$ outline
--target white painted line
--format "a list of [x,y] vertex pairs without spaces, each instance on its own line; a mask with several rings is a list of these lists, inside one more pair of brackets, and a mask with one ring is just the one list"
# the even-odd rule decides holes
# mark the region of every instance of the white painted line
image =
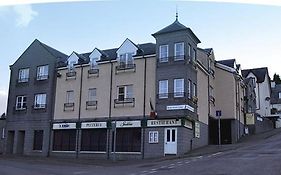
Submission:
[[171,169],[176,167],[175,166],[170,166],[167,168]]
[[184,164],[180,163],[182,164],[178,164],[178,166],[182,166]]
[[177,164],[183,163],[181,162],[177,162]]
[[189,161],[184,162],[187,164],[191,162]]
[[158,172],[156,171],[152,171],[150,172],[148,173],[150,174]]
[[156,169],[151,169],[151,171],[154,171],[158,169]]
[[217,155],[222,154],[222,152],[218,152],[213,154],[212,155],[212,156],[216,156]]
[[161,166],[160,168],[162,169],[168,167],[166,166]]
[[174,166],[176,164],[170,164],[170,166]]
[[203,156],[199,156],[194,158],[199,159],[203,158]]

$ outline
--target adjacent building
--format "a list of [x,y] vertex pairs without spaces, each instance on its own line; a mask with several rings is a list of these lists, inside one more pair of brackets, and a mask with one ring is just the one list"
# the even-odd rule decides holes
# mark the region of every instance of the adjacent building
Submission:
[[281,84],[276,84],[275,82],[271,82],[271,116],[275,116],[276,117],[276,121],[275,126],[276,128],[280,128],[281,126]]
[[0,154],[3,154],[5,149],[5,141],[6,133],[5,135],[6,125],[6,117],[4,112],[0,117],[0,135],[1,133],[0,140]]
[[8,154],[14,154],[37,155],[47,156],[48,155],[50,143],[49,143],[51,120],[53,113],[54,96],[55,92],[56,68],[57,62],[66,58],[66,55],[50,47],[36,39],[24,52],[10,68],[10,80],[7,110],[6,128],[5,132],[6,146],[5,152]]

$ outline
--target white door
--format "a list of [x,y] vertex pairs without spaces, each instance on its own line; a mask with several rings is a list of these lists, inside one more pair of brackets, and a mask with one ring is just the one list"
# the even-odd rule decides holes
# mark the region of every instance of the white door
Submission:
[[165,128],[165,132],[164,145],[164,154],[177,154],[177,128]]

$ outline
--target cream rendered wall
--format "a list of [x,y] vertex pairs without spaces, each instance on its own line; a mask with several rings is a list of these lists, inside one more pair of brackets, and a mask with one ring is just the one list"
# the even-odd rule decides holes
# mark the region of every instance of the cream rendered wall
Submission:
[[198,99],[198,117],[199,121],[204,123],[208,125],[208,75],[199,68],[198,67],[197,75]]
[[[136,65],[136,72],[120,72],[116,74],[115,73],[115,66],[116,68],[117,64],[115,61],[113,68],[113,74],[112,93],[112,117],[119,117],[140,116],[138,117],[143,116],[143,107],[144,99],[143,95],[144,91],[144,66],[145,60],[143,59],[137,59],[134,61]],[[133,85],[133,92],[135,100],[135,105],[134,107],[128,106],[124,107],[119,105],[117,105],[119,106],[114,108],[114,99],[117,99],[117,86],[121,86],[119,85]],[[151,94],[155,91],[155,85],[150,85],[146,88],[153,91],[149,93],[152,97],[155,96]],[[152,78],[150,83],[155,84],[155,73],[150,77]],[[152,65],[146,64],[150,66],[148,67],[152,71],[156,71],[152,69]],[[149,98],[146,103],[148,108],[149,106]],[[155,65],[155,61],[150,63],[154,63],[154,67]],[[149,72],[147,76],[151,76],[149,74]],[[147,109],[147,114],[149,114],[148,111]],[[152,77],[154,77],[154,81],[153,79]],[[151,99],[154,100],[155,102],[155,99]]]
[[[58,73],[62,74],[61,75],[61,77],[57,77],[56,87],[55,102],[54,116],[54,120],[65,119],[76,119],[78,118],[79,100],[80,80],[81,74],[81,70],[80,66],[75,68],[76,74],[76,79],[70,79],[66,80],[66,74],[68,71],[68,69],[58,70]],[[64,111],[64,104],[66,101],[66,92],[70,90],[74,90],[74,111]]]
[[[83,74],[81,102],[81,119],[92,119],[104,117],[109,117],[110,92],[110,82],[111,64],[109,63],[103,63],[105,64],[100,64],[98,65],[99,71],[99,76],[97,77],[89,77],[88,79],[88,71],[91,67],[88,65],[83,68]],[[86,101],[88,101],[88,90],[91,88],[96,88],[97,109],[90,109],[86,110]]]
[[156,91],[155,93],[156,87],[155,88],[156,80],[156,57],[149,57],[151,58],[147,58],[147,65],[146,70],[147,68],[146,75],[146,96],[145,107],[146,105],[145,114],[148,115],[149,115],[151,111],[150,104],[150,99],[155,111],[155,105]]
[[222,111],[222,115],[221,118],[224,119],[235,119],[236,113],[236,106],[235,85],[235,80],[233,74],[224,70],[223,70],[220,68],[216,67],[215,70],[216,74],[215,85],[216,90],[215,94],[216,102],[216,110],[220,110]]

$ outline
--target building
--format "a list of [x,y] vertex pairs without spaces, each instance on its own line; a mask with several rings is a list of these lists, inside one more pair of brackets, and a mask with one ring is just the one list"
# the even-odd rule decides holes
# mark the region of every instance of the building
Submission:
[[1,133],[0,140],[0,154],[3,154],[5,149],[5,136],[6,138],[5,132],[6,128],[5,130],[6,126],[6,117],[4,112],[0,117],[0,135]]
[[275,118],[275,117],[271,115],[271,105],[270,107],[271,99],[271,91],[270,78],[268,72],[268,68],[266,67],[261,67],[263,68],[258,68],[242,70],[242,75],[245,79],[250,78],[252,78],[256,85],[255,84],[256,104],[256,112],[255,116],[251,115],[253,116],[248,115],[246,120],[250,121],[251,125],[255,124],[255,128],[254,132],[257,133],[263,132],[274,128]]
[[52,117],[54,100],[56,73],[55,69],[58,61],[66,58],[66,55],[50,47],[36,39],[24,52],[16,61],[14,64],[10,66],[10,81],[8,99],[5,137],[6,141],[6,145],[5,154],[13,154],[36,155],[47,156],[49,151],[50,123]]
[[[237,65],[235,59],[228,60],[220,60],[215,63],[215,77],[216,75],[215,82],[216,96],[215,100],[216,116],[220,116],[220,134],[221,140],[220,138],[222,144],[228,144],[237,142],[241,137],[244,133],[244,85],[242,76],[240,74],[240,65]],[[218,140],[217,138],[213,140]],[[215,128],[215,126],[211,128]]]
[[276,122],[275,126],[276,128],[280,128],[281,126],[281,84],[276,84],[276,83],[272,81],[271,84],[271,114],[272,116],[276,116]]

